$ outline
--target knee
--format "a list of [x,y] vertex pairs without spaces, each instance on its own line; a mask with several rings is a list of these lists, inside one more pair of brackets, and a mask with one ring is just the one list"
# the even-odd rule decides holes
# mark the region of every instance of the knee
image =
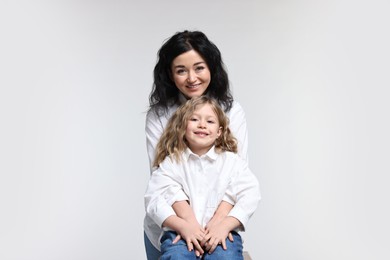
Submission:
[[224,250],[221,245],[218,245],[214,252],[212,254],[208,254],[206,253],[204,257],[205,260],[222,259],[226,259],[243,260],[243,248],[242,241],[240,235],[234,232],[233,231],[233,235],[234,241],[232,242],[228,239],[226,239],[226,244],[227,248],[228,249]]
[[160,260],[173,260],[192,259],[196,259],[195,253],[192,251],[188,251],[187,246],[184,240],[180,239],[177,243],[173,244],[172,242],[175,238],[177,233],[169,231],[164,233],[163,237],[161,239],[161,255]]

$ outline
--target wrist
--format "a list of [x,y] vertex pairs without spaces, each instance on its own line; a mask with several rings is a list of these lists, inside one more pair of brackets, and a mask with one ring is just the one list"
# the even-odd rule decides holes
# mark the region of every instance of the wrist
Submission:
[[229,231],[231,231],[241,226],[241,222],[236,218],[231,216],[227,216],[222,220],[221,224],[229,229]]

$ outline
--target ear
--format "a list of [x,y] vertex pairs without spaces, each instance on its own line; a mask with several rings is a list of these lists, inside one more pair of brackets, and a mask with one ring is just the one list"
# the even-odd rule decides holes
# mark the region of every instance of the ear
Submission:
[[222,134],[223,129],[222,126],[220,126],[217,133],[217,138],[219,138]]

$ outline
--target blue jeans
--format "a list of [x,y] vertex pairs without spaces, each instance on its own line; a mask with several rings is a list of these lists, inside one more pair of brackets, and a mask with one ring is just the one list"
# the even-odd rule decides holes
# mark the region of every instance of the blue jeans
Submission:
[[147,258],[149,260],[158,260],[161,255],[161,252],[153,246],[149,239],[144,232],[144,242]]
[[161,256],[160,260],[183,260],[190,259],[197,260],[195,259],[214,260],[218,260],[222,259],[227,260],[243,260],[243,247],[241,238],[239,234],[233,231],[232,234],[235,242],[232,242],[228,239],[226,239],[227,250],[224,250],[221,245],[218,245],[214,252],[211,254],[205,253],[201,258],[196,256],[194,251],[188,251],[186,243],[183,239],[172,245],[172,241],[176,238],[176,232],[170,231],[166,231],[163,235],[161,239]]

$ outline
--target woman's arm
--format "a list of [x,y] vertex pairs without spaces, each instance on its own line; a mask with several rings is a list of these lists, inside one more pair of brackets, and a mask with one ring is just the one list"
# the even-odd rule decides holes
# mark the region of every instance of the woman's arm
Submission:
[[245,113],[241,105],[236,101],[235,100],[231,109],[228,114],[229,119],[230,123],[229,122],[229,127],[232,133],[237,140],[238,142],[238,155],[245,160],[248,161],[248,133],[246,117]]
[[154,111],[148,111],[147,116],[146,114],[145,129],[146,141],[146,145],[150,167],[150,173],[152,173],[152,166],[154,161],[155,155],[155,150],[158,142],[163,132],[163,126],[161,120]]
[[207,230],[211,228],[215,225],[221,222],[229,213],[233,207],[233,205],[225,201],[222,201],[218,207],[216,211],[211,219],[207,224],[206,226],[206,230]]

